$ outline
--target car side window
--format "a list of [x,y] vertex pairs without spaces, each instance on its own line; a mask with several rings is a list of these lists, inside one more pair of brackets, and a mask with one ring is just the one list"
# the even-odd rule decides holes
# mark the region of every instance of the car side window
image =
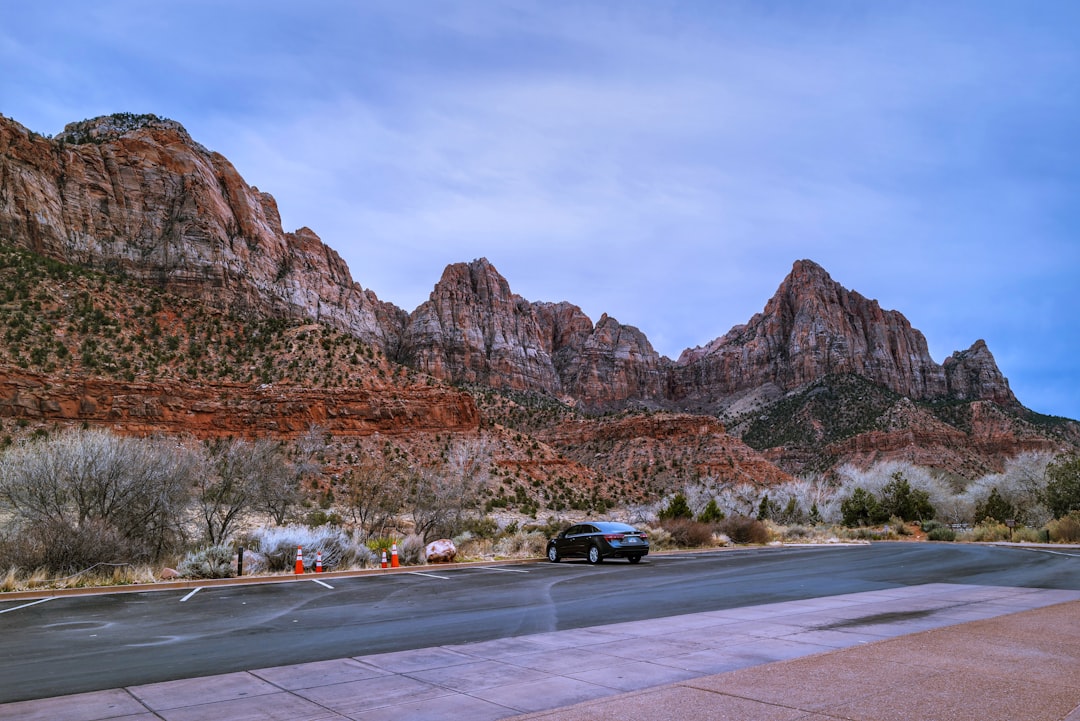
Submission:
[[594,526],[588,525],[583,525],[582,529],[582,533],[594,533],[598,532]]
[[582,527],[579,525],[574,525],[567,530],[565,534],[567,536],[577,535],[582,533]]

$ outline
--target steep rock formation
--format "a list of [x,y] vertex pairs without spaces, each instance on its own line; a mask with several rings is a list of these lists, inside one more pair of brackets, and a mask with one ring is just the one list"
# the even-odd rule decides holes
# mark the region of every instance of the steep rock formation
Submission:
[[413,312],[403,341],[404,357],[415,367],[434,376],[456,382],[483,383],[493,387],[546,393],[589,408],[605,408],[662,396],[663,386],[661,359],[640,331],[604,315],[595,326],[578,307],[567,303],[531,303],[512,293],[508,283],[486,258],[448,266],[428,300]]
[[467,264],[461,263],[448,266],[427,301],[413,312],[405,334],[404,346],[407,360],[417,368],[434,376],[456,382],[479,383],[510,389],[556,391],[559,383],[548,348],[541,338],[540,327],[529,303],[511,292],[507,282],[485,258]]
[[877,302],[840,286],[816,262],[799,260],[760,314],[705,346],[683,351],[672,372],[672,398],[683,404],[706,409],[722,407],[746,391],[773,386],[784,393],[831,374],[854,373],[895,392],[914,399],[953,398],[967,400],[989,399],[1004,404],[1019,405],[983,342],[978,342],[968,351],[956,354],[943,367],[931,359],[925,338],[900,312],[882,309]]
[[947,397],[954,399],[967,400],[971,399],[990,400],[1000,405],[1014,407],[1020,404],[1010,390],[1007,380],[999,370],[993,357],[984,341],[979,339],[966,351],[957,351],[943,363],[947,386]]
[[322,320],[394,353],[407,314],[354,283],[345,262],[308,229],[284,233],[274,198],[245,183],[227,159],[195,142],[179,123],[150,116],[114,115],[71,124],[53,140],[37,135],[11,120],[0,117],[0,238],[60,261],[98,268],[121,270],[134,278],[223,308]]

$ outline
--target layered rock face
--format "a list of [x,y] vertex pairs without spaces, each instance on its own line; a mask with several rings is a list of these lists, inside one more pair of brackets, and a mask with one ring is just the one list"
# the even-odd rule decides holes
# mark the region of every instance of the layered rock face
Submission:
[[77,423],[122,428],[126,432],[142,435],[161,433],[208,438],[227,436],[293,438],[314,425],[333,435],[361,437],[379,433],[389,435],[439,431],[474,432],[479,428],[479,413],[470,395],[437,386],[388,387],[380,391],[349,389],[318,389],[219,383],[207,386],[172,383],[125,383],[99,379],[48,378],[28,373],[8,372],[0,368],[0,417],[73,424]]
[[877,303],[839,285],[816,263],[800,260],[759,315],[706,345],[684,351],[672,370],[672,399],[701,408],[714,408],[748,390],[771,386],[785,393],[829,374],[857,374],[907,397],[919,400],[946,398],[961,400],[989,400],[1010,405],[1018,404],[985,344],[980,340],[966,352],[957,353],[942,366],[931,359],[925,338],[898,311],[884,310]]
[[284,233],[274,197],[246,184],[229,161],[196,143],[179,123],[150,116],[117,115],[71,124],[54,140],[35,135],[13,121],[0,117],[0,238],[55,259],[96,268],[121,270],[134,278],[217,306],[252,312],[322,320],[385,348],[394,348],[407,314],[355,284],[344,261],[307,228]]
[[531,303],[512,293],[508,283],[485,258],[448,266],[429,299],[412,314],[402,345],[408,362],[427,373],[456,382],[482,383],[497,388],[544,392],[594,409],[660,397],[664,386],[661,359],[640,331],[604,315],[595,326],[578,307],[568,303]]

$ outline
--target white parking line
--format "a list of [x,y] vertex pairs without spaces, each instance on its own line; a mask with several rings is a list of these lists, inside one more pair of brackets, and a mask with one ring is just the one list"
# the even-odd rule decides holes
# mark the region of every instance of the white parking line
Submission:
[[199,591],[200,591],[202,587],[196,587],[189,593],[182,598],[179,602],[185,602],[193,596]]
[[333,590],[334,587],[320,580],[316,579],[308,579],[313,582],[323,586],[329,589]]
[[442,576],[437,575],[428,573],[420,572],[410,572],[410,575],[424,576],[438,579],[447,580],[451,580],[450,577]]
[[48,598],[40,599],[35,601],[10,608],[6,609],[0,610],[0,614],[18,610],[22,609],[42,603],[48,601],[52,600],[56,597],[50,597]]
[[516,569],[496,567],[478,567],[478,570],[498,571],[503,572],[529,573],[529,571],[521,569]]

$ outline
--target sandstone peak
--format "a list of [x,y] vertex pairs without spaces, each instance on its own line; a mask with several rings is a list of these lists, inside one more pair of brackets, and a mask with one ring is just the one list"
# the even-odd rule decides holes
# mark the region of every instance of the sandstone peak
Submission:
[[931,359],[925,337],[898,311],[882,309],[877,301],[841,286],[816,262],[799,259],[762,310],[745,324],[733,327],[728,333],[704,346],[684,351],[676,365],[674,387],[678,396],[700,407],[726,406],[729,400],[765,388],[775,388],[774,395],[791,391],[833,374],[856,374],[904,396],[916,399],[953,398],[967,400],[988,399],[1007,404],[1017,403],[984,344],[976,343],[971,349],[942,366]]
[[93,143],[101,143],[116,140],[132,132],[148,128],[175,132],[190,141],[190,136],[186,130],[179,122],[152,114],[117,113],[109,115],[101,116],[67,124],[62,132],[56,135],[55,139],[74,144]]

